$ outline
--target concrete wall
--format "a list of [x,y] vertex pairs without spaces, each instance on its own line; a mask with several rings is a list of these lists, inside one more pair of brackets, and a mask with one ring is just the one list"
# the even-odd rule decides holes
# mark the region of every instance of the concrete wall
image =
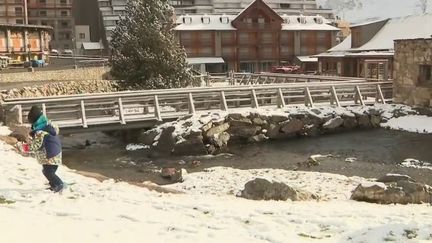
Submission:
[[111,68],[103,67],[96,67],[92,68],[84,68],[64,70],[48,71],[23,72],[19,73],[0,73],[0,88],[2,83],[9,82],[28,82],[37,81],[41,82],[46,81],[56,81],[93,80],[99,80],[106,79],[106,74],[107,76]]
[[416,106],[432,106],[432,81],[426,82],[419,82],[420,65],[432,65],[432,38],[430,39],[398,40],[395,41],[394,72],[394,98],[395,102]]

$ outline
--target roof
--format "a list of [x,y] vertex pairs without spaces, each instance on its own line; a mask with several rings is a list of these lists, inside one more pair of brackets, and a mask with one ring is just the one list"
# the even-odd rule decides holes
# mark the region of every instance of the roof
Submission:
[[358,23],[351,24],[350,27],[351,28],[363,26],[371,24],[373,24],[387,20],[389,19],[387,18],[373,18],[371,19],[370,19],[366,21]]
[[317,57],[307,56],[296,56],[299,61],[302,62],[318,62],[318,58]]
[[192,58],[186,58],[186,61],[190,64],[192,65],[197,64],[216,64],[225,63],[223,59],[220,57],[196,57]]
[[45,25],[34,25],[16,24],[12,24],[0,23],[0,28],[4,27],[9,28],[25,28],[36,29],[40,29],[53,30],[53,27]]
[[102,45],[98,42],[83,42],[82,45],[82,49],[87,50],[99,50],[104,49],[104,46]]
[[283,15],[282,18],[284,19],[284,23],[282,25],[282,30],[323,30],[336,31],[340,31],[340,29],[334,26],[327,24],[331,22],[321,16],[305,16],[301,15],[295,16],[291,16]]
[[[236,30],[236,28],[231,24],[233,20],[238,17],[235,15],[227,15],[200,14],[196,15],[184,15],[180,16],[176,19],[176,23],[180,24],[173,29],[178,31],[211,30]],[[282,18],[284,21],[282,24],[282,30],[318,30],[335,31],[339,31],[340,29],[331,25],[329,25],[330,21],[321,16],[311,16],[295,15],[293,16],[283,15]]]
[[340,43],[327,51],[328,52],[346,51],[350,49],[351,49],[352,43],[352,38],[351,34],[348,36]]
[[432,14],[425,14],[423,15],[409,16],[390,19],[372,39],[361,47],[351,49],[354,51],[386,50],[394,50],[394,40],[401,39],[429,38],[430,38],[432,34],[432,24],[426,24],[428,23],[432,23]]
[[236,15],[208,15],[204,14],[202,15],[187,15],[179,16],[175,23],[180,24],[173,29],[183,31],[186,30],[236,30],[231,24],[232,20],[236,18]]

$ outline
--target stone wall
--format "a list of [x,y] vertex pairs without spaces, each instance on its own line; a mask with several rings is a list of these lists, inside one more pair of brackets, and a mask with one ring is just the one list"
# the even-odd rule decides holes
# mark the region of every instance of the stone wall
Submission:
[[93,67],[91,68],[83,68],[63,70],[45,71],[39,70],[41,71],[29,72],[5,73],[0,73],[0,86],[2,82],[28,82],[37,81],[41,82],[48,81],[63,81],[86,80],[96,80],[109,79],[109,75],[110,67]]
[[49,83],[42,85],[30,87],[26,87],[18,89],[6,90],[0,91],[0,100],[16,98],[23,98],[38,97],[47,96],[68,95],[90,93],[94,93],[111,92],[120,91],[117,81],[109,80],[88,80],[84,81],[77,81],[61,82]]
[[432,82],[428,83],[419,83],[419,65],[432,65],[432,39],[414,39],[410,40],[396,40],[395,43],[394,70],[394,102],[401,103],[413,106],[432,106]]

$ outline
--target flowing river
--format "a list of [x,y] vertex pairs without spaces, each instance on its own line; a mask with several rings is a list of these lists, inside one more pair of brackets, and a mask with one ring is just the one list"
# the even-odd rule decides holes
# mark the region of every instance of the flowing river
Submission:
[[[83,171],[95,172],[117,180],[138,182],[147,181],[152,181],[159,184],[167,184],[171,182],[160,177],[159,170],[163,167],[185,168],[189,173],[197,172],[209,167],[220,166],[228,166],[241,169],[267,168],[325,172],[370,178],[376,178],[388,173],[397,173],[409,175],[418,181],[432,185],[432,167],[427,167],[428,163],[432,163],[432,134],[420,134],[380,129],[363,130],[320,136],[322,137],[290,139],[253,144],[246,144],[230,145],[228,153],[215,156],[197,156],[154,158],[146,150],[126,151],[126,143],[102,133],[79,134],[63,138],[64,148],[64,163],[70,168]],[[419,168],[403,167],[398,164],[409,158],[425,162],[427,168]],[[307,163],[310,156],[318,154],[324,155],[328,157],[318,157],[319,165],[311,165]],[[191,166],[192,161],[200,161],[199,166]]]

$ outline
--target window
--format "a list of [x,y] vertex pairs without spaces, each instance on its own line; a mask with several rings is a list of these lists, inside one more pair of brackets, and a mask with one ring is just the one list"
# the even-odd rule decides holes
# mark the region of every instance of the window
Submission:
[[67,0],[60,0],[60,4],[65,5],[67,4]]
[[68,16],[68,12],[66,11],[61,11],[61,16]]
[[79,33],[79,38],[81,39],[85,39],[85,33]]
[[42,4],[46,4],[46,0],[39,0],[39,3]]
[[23,12],[22,13],[22,8],[20,7],[15,7],[15,15],[18,16],[22,16]]
[[291,7],[291,5],[290,4],[282,3],[280,5],[281,10],[282,9],[290,9]]
[[41,25],[45,25],[45,26],[49,24],[45,21],[41,21]]
[[431,85],[432,83],[432,65],[420,65],[419,68],[419,83],[422,84],[427,84]]
[[47,12],[45,11],[39,11],[39,15],[45,17],[47,16]]
[[16,24],[24,24],[24,21],[21,19],[16,19]]
[[66,21],[62,21],[61,23],[61,27],[68,27],[69,25],[70,24]]

